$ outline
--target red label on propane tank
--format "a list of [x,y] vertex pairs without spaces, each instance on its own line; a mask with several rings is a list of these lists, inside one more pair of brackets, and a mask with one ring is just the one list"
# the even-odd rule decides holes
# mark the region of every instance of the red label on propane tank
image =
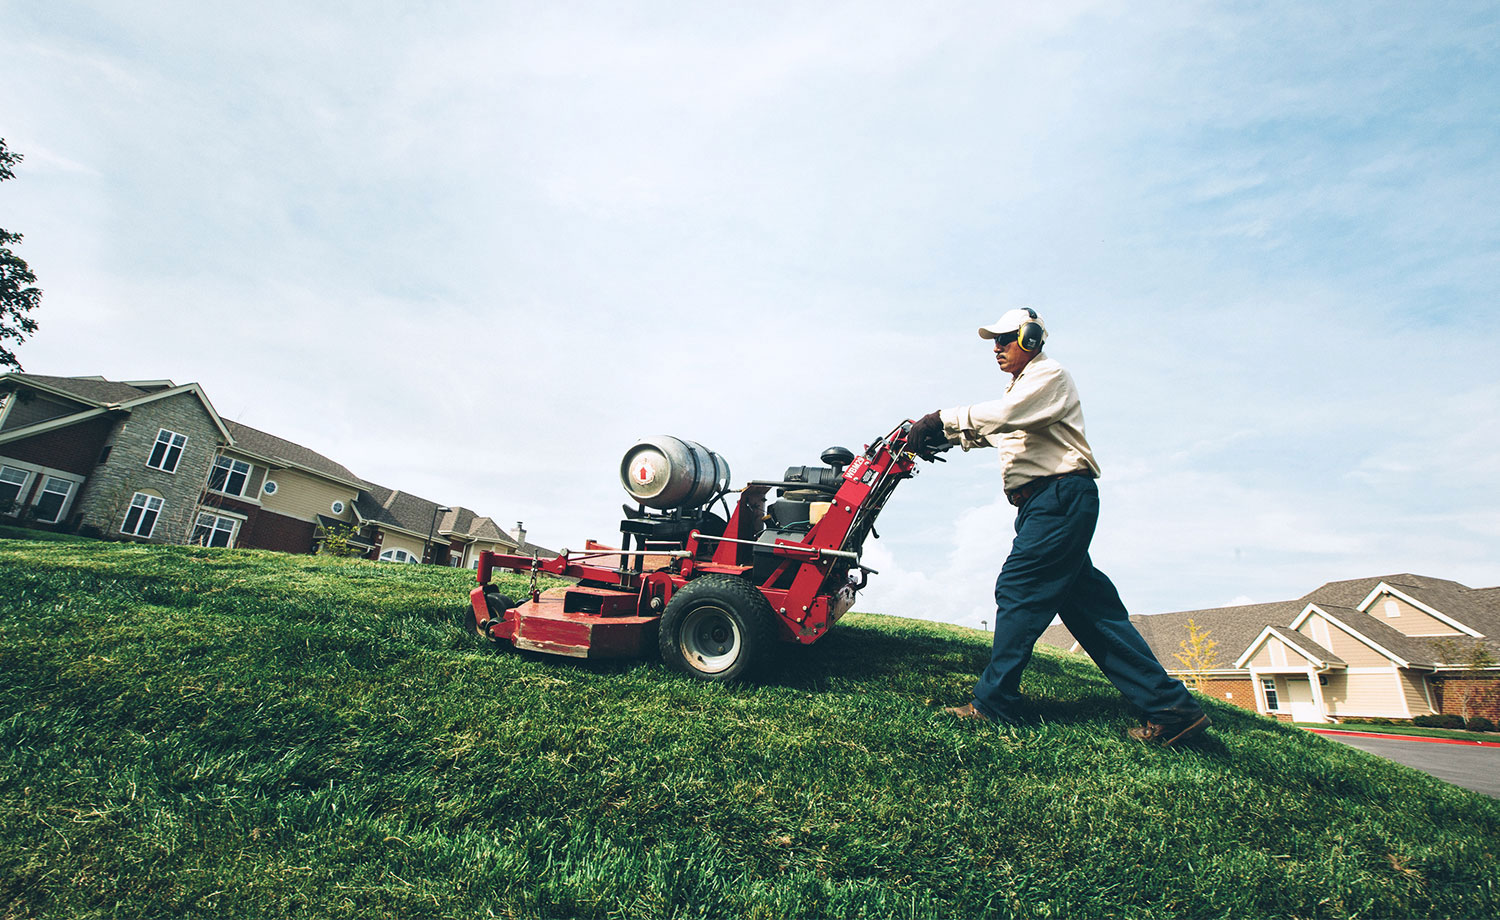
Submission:
[[637,478],[640,483],[644,484],[650,481],[651,477],[651,471],[648,464],[642,463],[636,473]]

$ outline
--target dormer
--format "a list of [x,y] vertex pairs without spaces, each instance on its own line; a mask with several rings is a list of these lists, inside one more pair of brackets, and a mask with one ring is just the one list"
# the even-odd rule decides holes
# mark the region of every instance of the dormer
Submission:
[[1396,585],[1380,582],[1356,608],[1364,613],[1409,637],[1435,638],[1468,636],[1478,638],[1481,634],[1447,614],[1423,602]]

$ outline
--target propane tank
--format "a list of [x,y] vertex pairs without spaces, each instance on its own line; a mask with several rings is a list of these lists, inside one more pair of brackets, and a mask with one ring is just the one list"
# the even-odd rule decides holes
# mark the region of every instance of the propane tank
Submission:
[[654,436],[641,439],[627,451],[621,463],[620,473],[622,484],[633,499],[649,507],[663,510],[704,505],[728,488],[731,474],[728,463],[716,453],[695,442],[668,436]]

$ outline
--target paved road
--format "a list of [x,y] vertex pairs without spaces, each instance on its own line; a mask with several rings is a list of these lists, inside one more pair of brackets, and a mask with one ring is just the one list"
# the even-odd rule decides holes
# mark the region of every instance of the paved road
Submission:
[[1500,747],[1472,746],[1453,744],[1362,737],[1346,735],[1321,735],[1329,740],[1346,744],[1417,769],[1458,786],[1500,798]]

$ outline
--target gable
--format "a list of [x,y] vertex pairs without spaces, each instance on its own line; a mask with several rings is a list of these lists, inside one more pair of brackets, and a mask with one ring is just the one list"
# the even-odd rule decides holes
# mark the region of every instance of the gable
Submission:
[[65,417],[89,410],[91,406],[59,396],[28,390],[19,390],[6,396],[0,431],[19,429]]
[[1368,615],[1381,620],[1404,635],[1419,637],[1438,637],[1466,635],[1463,631],[1419,608],[1404,598],[1389,592],[1382,592],[1371,598],[1365,611]]
[[1352,667],[1388,667],[1391,663],[1391,658],[1377,650],[1315,607],[1296,625],[1296,631],[1329,650]]
[[1356,608],[1362,612],[1381,621],[1405,635],[1439,637],[1463,635],[1477,637],[1482,634],[1458,618],[1483,612],[1483,604],[1475,601],[1472,591],[1454,583],[1440,583],[1432,585],[1399,585],[1382,580]]
[[1310,637],[1269,625],[1245,651],[1236,662],[1236,667],[1248,667],[1266,670],[1302,670],[1309,669],[1322,670],[1334,667],[1343,667],[1347,664],[1341,657],[1315,642]]

